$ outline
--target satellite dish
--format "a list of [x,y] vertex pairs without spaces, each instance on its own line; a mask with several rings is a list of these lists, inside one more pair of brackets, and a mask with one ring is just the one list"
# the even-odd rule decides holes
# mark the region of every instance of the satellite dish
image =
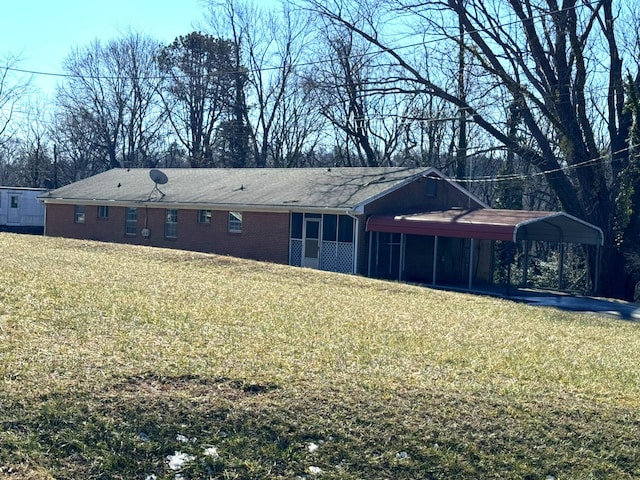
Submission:
[[168,179],[167,175],[163,172],[157,169],[152,169],[149,171],[149,175],[152,181],[157,185],[163,185],[167,183]]
[[[149,176],[155,184],[153,189],[149,196],[150,201],[153,197],[157,200],[161,199],[166,195],[158,187],[158,185],[163,185],[167,183],[168,179],[167,175],[163,172],[157,169],[151,169],[149,172]],[[157,196],[159,193],[159,198]]]

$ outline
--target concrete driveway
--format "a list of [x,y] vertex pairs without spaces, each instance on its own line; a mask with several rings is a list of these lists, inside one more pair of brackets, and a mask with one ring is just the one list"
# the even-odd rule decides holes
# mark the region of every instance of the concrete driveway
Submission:
[[529,304],[556,308],[569,311],[591,313],[609,316],[625,320],[640,321],[640,305],[633,303],[612,299],[576,296],[558,293],[547,293],[538,291],[534,292],[520,290],[512,295],[504,297],[506,298]]

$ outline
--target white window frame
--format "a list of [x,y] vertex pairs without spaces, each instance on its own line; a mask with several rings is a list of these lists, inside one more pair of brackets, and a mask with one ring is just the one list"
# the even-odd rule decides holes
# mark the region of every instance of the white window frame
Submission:
[[[137,225],[138,215],[137,208],[133,207],[127,207],[125,213],[125,236],[137,236]],[[130,215],[132,213],[135,215]],[[135,218],[131,217],[135,216]]]
[[198,211],[198,223],[203,224],[211,224],[212,222],[212,211],[210,210],[202,209]]
[[74,205],[74,223],[79,224],[84,224],[86,219],[85,206],[83,205]]
[[178,214],[178,209],[165,209],[165,238],[173,238],[171,239],[177,238]]
[[109,218],[109,206],[107,205],[99,205],[98,208],[98,218],[104,220]]
[[228,218],[228,233],[242,233],[242,225],[243,221],[242,216],[242,212],[233,211],[229,211]]

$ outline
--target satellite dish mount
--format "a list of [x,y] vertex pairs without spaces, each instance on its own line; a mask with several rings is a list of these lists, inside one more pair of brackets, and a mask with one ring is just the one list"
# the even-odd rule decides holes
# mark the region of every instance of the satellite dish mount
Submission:
[[152,197],[156,197],[159,194],[160,199],[164,197],[165,193],[161,191],[158,185],[163,185],[167,183],[168,179],[167,175],[163,172],[157,169],[152,169],[148,172],[151,179],[155,184],[153,189],[149,196],[149,201]]

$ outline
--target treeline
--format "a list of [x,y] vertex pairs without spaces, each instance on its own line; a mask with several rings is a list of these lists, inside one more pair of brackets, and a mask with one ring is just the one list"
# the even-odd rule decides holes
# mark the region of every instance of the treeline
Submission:
[[207,28],[185,34],[166,46],[133,31],[109,42],[97,41],[71,52],[62,66],[65,75],[50,106],[22,107],[23,115],[11,117],[12,108],[23,95],[20,84],[0,76],[0,183],[32,186],[58,186],[115,167],[299,167],[332,165],[345,166],[435,166],[458,180],[489,205],[506,208],[559,209],[602,228],[606,241],[599,260],[593,251],[584,255],[593,275],[599,271],[604,294],[631,298],[640,277],[640,171],[638,152],[640,101],[640,8],[619,0],[567,0],[560,5],[552,0],[436,0],[429,2],[361,0],[289,0],[271,8],[234,0],[211,0],[203,13]]
[[[463,152],[472,159],[460,170],[460,108],[416,89],[407,81],[396,79],[393,65],[381,66],[379,54],[349,30],[327,21],[316,11],[284,4],[272,9],[231,1],[212,2],[202,16],[210,18],[207,30],[188,32],[165,45],[134,31],[108,41],[98,40],[70,52],[61,67],[63,74],[51,103],[23,103],[3,138],[0,153],[0,184],[57,187],[115,167],[268,167],[434,165],[454,177],[492,177],[503,168],[503,152],[472,141]],[[495,190],[491,183],[479,183],[472,188],[487,201],[493,198]],[[531,207],[556,208],[553,198],[536,194]],[[535,191],[543,188],[544,182],[536,182]],[[6,81],[5,88],[18,87]],[[472,126],[466,134],[476,135]]]

